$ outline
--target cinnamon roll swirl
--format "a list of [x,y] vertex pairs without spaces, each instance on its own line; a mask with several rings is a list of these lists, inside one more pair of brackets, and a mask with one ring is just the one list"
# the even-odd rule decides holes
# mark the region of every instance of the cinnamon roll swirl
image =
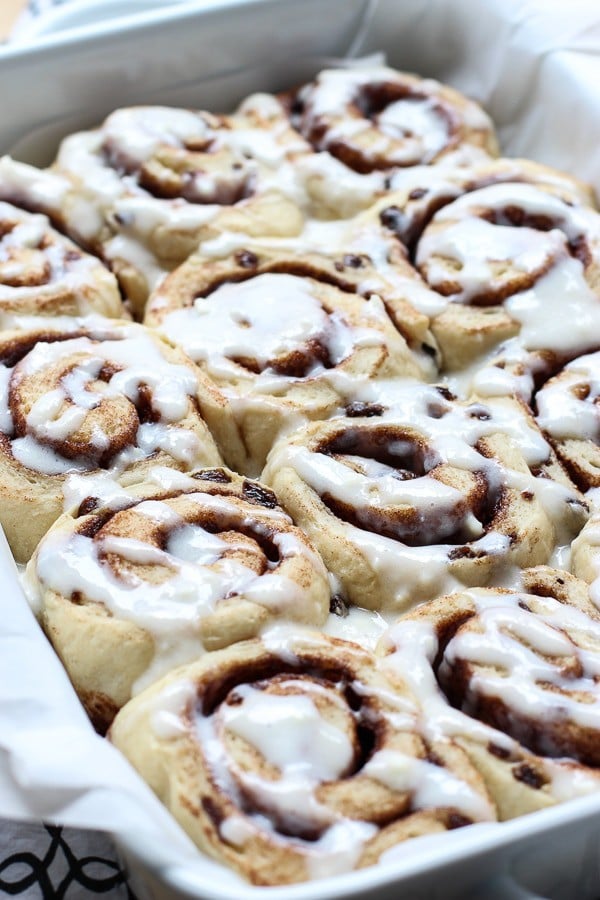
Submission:
[[292,124],[319,151],[325,150],[354,170],[364,173],[380,169],[435,163],[445,158],[470,162],[478,158],[497,155],[497,142],[491,120],[478,105],[453,89],[430,79],[423,78],[382,67],[325,70],[319,73],[314,81],[284,96],[284,101],[289,105]]
[[566,572],[542,567],[524,571],[522,591],[479,588],[446,596],[422,605],[399,620],[382,640],[380,649],[390,654],[385,662],[414,689],[423,707],[425,732],[428,736],[445,734],[463,747],[482,774],[504,820],[600,788],[598,734],[600,709],[599,702],[600,614],[588,597],[587,586]]
[[[64,140],[48,176],[66,180],[68,186],[58,193],[54,213],[78,242],[94,250],[111,265],[137,314],[141,315],[148,292],[162,275],[184,260],[216,224],[251,234],[294,234],[302,228],[303,218],[291,195],[296,191],[290,165],[296,154],[310,152],[302,138],[291,129],[282,110],[266,96],[247,103],[243,110],[231,116],[218,116],[202,111],[161,107],[136,107],[117,110],[96,130],[71,135]],[[8,162],[4,164],[4,179],[23,182],[15,172]],[[35,205],[36,199],[23,189],[19,193],[25,205]]]
[[[448,296],[434,278],[427,282],[429,269],[418,272],[411,264],[422,250],[420,238],[426,250],[428,235],[440,216],[460,203],[469,208],[469,197],[491,199],[495,191],[516,192],[516,196],[549,196],[549,203],[563,210],[581,210],[591,246],[595,246],[594,229],[599,217],[593,210],[593,197],[588,187],[561,172],[524,160],[498,159],[483,165],[466,168],[420,166],[397,171],[387,179],[390,191],[373,206],[347,223],[322,223],[319,228],[312,227],[314,239],[331,246],[352,247],[351,253],[370,258],[379,275],[394,288],[374,287],[384,298],[390,315],[397,315],[401,323],[409,320],[407,308],[428,318],[443,344],[442,358],[436,361],[446,371],[459,371],[474,360],[479,366],[481,354],[497,350],[502,341],[518,334],[529,322],[518,322],[523,285],[515,283],[516,297],[504,305],[478,306],[480,301]],[[464,256],[474,260],[484,287],[493,285],[493,267],[510,266],[510,262],[493,261],[492,256],[503,253],[492,244],[465,238],[462,250]],[[549,368],[551,352],[542,347],[536,351],[526,351],[522,341],[513,341],[503,352],[504,360],[515,356],[528,362],[530,372]],[[497,232],[498,244],[512,234],[514,252],[527,243],[527,228],[493,226],[479,220],[475,214],[470,217],[470,227],[474,234],[486,228],[491,236]],[[526,334],[528,347],[537,322],[542,322],[541,332],[554,350],[554,357],[566,357],[557,338],[551,334],[539,311]],[[594,319],[593,301],[588,291],[577,298],[583,316]],[[508,379],[497,368],[487,375],[490,383],[481,393],[493,396],[495,383]],[[301,246],[311,240],[310,228],[295,241]],[[512,364],[511,371],[516,375],[526,371],[522,365]],[[458,270],[462,264],[449,258],[446,265]],[[531,386],[518,391],[526,399],[530,399]],[[479,258],[484,250],[491,259],[485,265]],[[474,373],[464,378],[467,394]],[[523,263],[517,254],[514,261],[518,273]],[[491,213],[482,213],[484,219],[494,218]],[[570,289],[575,296],[577,289],[574,283]],[[510,303],[517,309],[509,314]],[[451,239],[454,230],[448,226]],[[544,235],[537,235],[542,243]],[[541,219],[536,226],[543,227]]]
[[600,352],[580,357],[570,363],[558,374],[547,382],[536,394],[535,401],[538,423],[548,437],[572,478],[582,490],[600,487],[600,408],[599,404],[600,384]]
[[377,217],[383,226],[398,237],[414,256],[418,239],[435,214],[441,209],[466,194],[499,184],[530,185],[553,195],[569,205],[596,208],[594,195],[590,186],[559,170],[525,159],[500,158],[467,167],[442,166],[438,167],[420,166],[395,171],[386,178],[385,191],[367,215],[373,218]]
[[[487,387],[482,380],[474,382],[476,392],[496,393],[502,390],[502,377],[508,394],[517,386],[508,380],[509,370],[520,361],[515,373],[523,375],[523,366],[536,374],[596,348],[600,342],[600,215],[592,209],[574,206],[549,190],[526,184],[495,184],[464,195],[436,213],[418,241],[415,258],[417,266],[428,285],[448,300],[447,306],[432,320],[432,330],[440,346],[446,371],[458,369],[502,345]],[[564,310],[569,309],[570,327],[564,328]]]
[[117,716],[109,735],[201,849],[227,863],[255,884],[272,885],[305,881],[373,864],[395,845],[407,839],[496,818],[479,775],[453,741],[426,741],[412,728],[415,707],[399,679],[382,675],[373,655],[354,644],[315,634],[292,636],[275,631],[263,639],[239,644],[178,670],[131,701]]
[[82,479],[81,491],[91,492],[71,514],[62,515],[42,540],[28,566],[26,583],[42,624],[98,730],[105,730],[116,712],[134,693],[171,669],[209,652],[256,635],[273,617],[320,626],[328,615],[330,590],[325,566],[306,538],[279,506],[270,489],[221,468],[197,470],[189,475],[154,470],[149,481],[113,496],[108,504],[94,497],[94,478]]
[[17,561],[26,561],[42,535],[62,511],[64,483],[70,474],[101,471],[122,485],[142,480],[149,467],[159,464],[187,471],[201,465],[220,465],[221,457],[199,409],[208,414],[224,402],[218,391],[185,356],[143,326],[93,317],[38,320],[36,326],[0,333],[0,373],[2,388],[0,396],[0,520]]
[[182,347],[222,389],[234,412],[244,452],[240,458],[233,445],[223,451],[230,466],[251,474],[259,473],[278,432],[299,418],[324,419],[340,404],[340,397],[357,379],[403,375],[417,377],[425,374],[422,361],[428,336],[427,319],[399,300],[394,306],[395,322],[405,329],[408,343],[389,318],[380,295],[396,297],[397,290],[380,276],[368,257],[345,253],[330,257],[323,253],[294,254],[266,244],[253,244],[219,260],[196,254],[176,270],[150,298],[145,324],[156,327],[170,340]]
[[349,168],[326,151],[299,158],[295,164],[301,184],[309,199],[311,214],[323,219],[347,218],[370,208],[373,216],[379,216],[412,252],[421,233],[436,211],[465,193],[498,183],[528,183],[540,186],[576,205],[596,207],[594,193],[590,186],[561,171],[526,159],[498,158],[460,167],[447,162],[442,166],[419,165],[361,174]]
[[564,473],[524,405],[510,399],[465,403],[456,402],[444,387],[392,382],[368,386],[346,409],[347,416],[313,424],[278,442],[270,455],[262,478],[275,490],[285,508],[308,533],[341,584],[341,595],[357,606],[386,610],[403,609],[462,585],[484,585],[492,578],[507,577],[513,567],[547,562],[556,542],[569,541],[584,522],[588,506]]
[[115,318],[128,317],[123,306],[115,278],[96,258],[85,253],[72,242],[54,230],[45,216],[30,214],[8,203],[0,202],[0,321],[3,327],[11,327],[15,316],[26,314],[49,316],[64,315],[82,315],[94,312]]

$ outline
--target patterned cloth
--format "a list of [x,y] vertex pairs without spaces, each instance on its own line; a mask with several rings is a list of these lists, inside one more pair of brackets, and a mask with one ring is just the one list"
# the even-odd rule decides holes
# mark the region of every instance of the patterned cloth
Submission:
[[0,826],[0,894],[35,900],[82,900],[104,894],[112,900],[135,900],[135,896],[127,884],[126,877],[116,857],[114,846],[104,834],[39,824],[20,824],[3,821]]

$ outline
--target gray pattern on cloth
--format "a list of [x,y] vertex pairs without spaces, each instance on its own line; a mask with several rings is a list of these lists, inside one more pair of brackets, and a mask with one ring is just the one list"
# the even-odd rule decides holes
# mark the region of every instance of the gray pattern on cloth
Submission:
[[129,887],[111,841],[103,834],[34,823],[14,823],[2,821],[0,827],[2,838],[0,845],[0,895],[17,895],[25,900],[81,900],[102,894],[110,896],[111,900],[135,900],[135,896]]

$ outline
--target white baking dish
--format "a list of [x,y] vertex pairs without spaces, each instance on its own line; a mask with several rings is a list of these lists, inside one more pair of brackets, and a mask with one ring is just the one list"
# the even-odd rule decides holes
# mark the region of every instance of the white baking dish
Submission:
[[[182,4],[100,25],[96,30],[84,26],[40,39],[34,45],[0,49],[0,150],[40,164],[49,159],[60,135],[98,120],[117,105],[159,102],[224,110],[253,90],[283,88],[309,76],[328,59],[383,51],[392,65],[447,80],[483,102],[498,124],[505,154],[528,156],[569,170],[600,187],[600,117],[595,91],[600,79],[600,18],[591,3],[571,4],[567,10],[553,2],[522,3],[517,0],[317,0],[228,0],[211,4]],[[0,629],[0,816],[54,818],[73,825],[106,828],[116,837],[141,895],[159,898],[198,897],[213,900],[306,900],[355,896],[385,898],[524,897],[514,883],[556,899],[600,897],[600,794],[500,825],[481,825],[406,844],[400,862],[312,884],[290,888],[262,889],[245,886],[235,875],[200,857],[143,785],[105,742],[94,736],[61,669],[25,608],[6,547],[0,546],[0,583],[5,611]]]

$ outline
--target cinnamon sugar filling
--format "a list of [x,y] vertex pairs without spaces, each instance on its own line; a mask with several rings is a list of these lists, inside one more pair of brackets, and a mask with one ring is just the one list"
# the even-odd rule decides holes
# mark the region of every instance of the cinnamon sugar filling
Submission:
[[[454,515],[449,515],[446,506],[438,510],[432,506],[422,508],[400,505],[395,508],[378,508],[376,504],[358,508],[325,492],[320,498],[335,516],[359,528],[397,540],[411,547],[434,545],[442,543],[460,545],[471,539],[470,520],[474,515],[484,529],[488,529],[501,503],[502,490],[500,486],[491,486],[482,471],[467,474],[466,491],[456,504]],[[315,452],[334,457],[337,461],[362,474],[378,477],[390,476],[400,482],[428,476],[445,484],[452,484],[452,478],[437,452],[421,437],[407,430],[386,424],[369,428],[347,428],[316,447]],[[370,463],[375,463],[375,471]]]

